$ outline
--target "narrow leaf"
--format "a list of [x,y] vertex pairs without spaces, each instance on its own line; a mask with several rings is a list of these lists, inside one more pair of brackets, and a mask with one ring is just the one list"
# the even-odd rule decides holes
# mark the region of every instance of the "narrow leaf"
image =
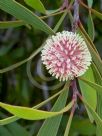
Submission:
[[[13,117],[10,117],[3,119],[0,120],[0,125],[5,125],[13,122],[19,119],[20,119],[20,118],[16,116],[11,116]],[[52,96],[46,100],[37,105],[32,108],[37,109],[41,107],[56,97],[63,92],[63,88],[62,90]]]
[[[83,97],[93,108],[95,111],[97,103],[97,98],[96,91],[93,87],[89,87],[91,86],[85,84],[83,81],[79,80],[79,83]],[[83,78],[88,80],[92,82],[96,82],[95,81],[93,73],[91,66],[87,71],[82,77]],[[93,122],[93,118],[91,114],[90,113],[86,107],[90,120],[92,121],[90,122]]]
[[[11,134],[13,136],[29,136],[29,135],[25,128],[19,125],[19,124],[15,122],[13,123],[12,123],[8,125],[6,125],[6,127]],[[7,136],[8,136],[8,135],[7,134]]]
[[94,26],[94,25],[91,13],[89,10],[88,20],[88,24],[87,22],[88,28],[88,33],[90,37],[92,40],[93,42],[94,40],[95,33]]
[[54,34],[54,31],[43,21],[37,16],[28,9],[24,7],[24,6],[17,2],[13,0],[0,0],[0,9],[1,9],[10,14],[21,20],[22,20],[26,23],[32,25],[32,26],[37,28],[49,34]]
[[71,126],[70,132],[69,136],[73,134],[78,133],[83,136],[92,136],[96,134],[96,126],[93,124],[89,122],[91,121],[87,118],[79,118],[79,116],[75,116],[73,119]]
[[65,131],[64,136],[68,136],[69,134],[69,132],[71,125],[74,112],[73,110],[73,114],[71,111],[69,118]]
[[102,67],[99,67],[102,65],[102,61],[95,47],[90,38],[90,36],[89,38],[86,32],[81,23],[79,23],[79,30],[84,38],[87,44],[92,56],[93,60],[99,71],[102,77]]
[[67,11],[63,13],[63,14],[59,20],[57,24],[55,30],[54,28],[55,33],[59,28],[67,14]]
[[73,101],[69,103],[66,107],[61,110],[57,112],[50,112],[39,110],[34,109],[25,107],[18,106],[14,106],[0,102],[0,107],[1,107],[6,110],[12,114],[16,115],[16,116],[24,119],[33,120],[37,120],[44,119],[55,116],[62,114],[62,113],[67,111],[72,107],[73,103]]
[[91,8],[93,4],[93,0],[87,0],[89,8]]
[[99,12],[93,9],[91,9],[91,12],[95,15],[100,19],[102,20],[102,13]]
[[46,12],[46,10],[44,6],[40,0],[24,0],[26,4],[33,8],[34,9],[40,12],[45,14]]
[[101,119],[91,106],[83,99],[82,100],[87,107],[88,109],[91,113],[94,118],[95,121],[99,128],[98,136],[101,136],[102,134],[102,120]]
[[[80,77],[79,79],[83,82],[92,87],[97,91],[100,91],[98,92],[102,93],[102,86],[99,85],[93,82],[92,82]],[[86,89],[86,91],[87,91],[87,90]]]
[[22,21],[20,20],[18,21],[0,21],[0,29],[5,29],[13,27],[17,27],[25,25],[26,24]]
[[[102,118],[102,92],[98,91],[97,92],[97,111],[100,117]],[[95,65],[93,64],[92,66],[95,78],[96,83],[102,86],[102,78]]]
[[[60,123],[61,119],[62,119],[62,115],[60,115],[55,117],[54,117],[50,119],[47,119],[43,124],[40,130],[39,131],[37,136],[56,136]],[[63,94],[61,94],[56,102],[53,107],[51,111],[57,111],[64,107],[66,103],[68,93],[67,89],[69,88],[66,88],[64,92],[61,93]]]
[[[9,67],[5,68],[0,71],[2,74],[2,72],[6,72],[8,70],[12,70],[10,69],[15,68],[23,64],[28,61],[34,57],[34,55],[36,55],[40,50],[39,49],[33,53],[30,57],[24,60]],[[5,119],[0,120],[0,125],[4,125],[15,121],[19,119],[20,119],[20,118],[16,116],[11,116],[13,117],[9,117]],[[39,108],[54,98],[60,94],[63,90],[61,90],[61,91],[51,97],[39,104],[33,107],[34,108],[36,109]],[[55,32],[58,30],[64,18],[66,13],[64,13],[61,17],[57,24],[56,25],[54,29]],[[41,49],[43,46],[42,44],[42,46]]]
[[12,134],[10,134],[10,133],[5,127],[1,126],[0,127],[0,136],[12,136]]
[[87,33],[83,26],[81,22],[79,22],[79,27],[78,28],[81,33],[85,39],[86,41],[87,39],[88,46],[92,46],[92,47],[97,54],[99,58],[99,56],[98,52],[95,46]]
[[46,10],[46,14],[48,15],[53,14],[59,11],[60,11],[60,7],[59,9],[51,10]]
[[[51,118],[52,119],[47,119],[43,124],[41,128],[38,133],[38,136],[41,136],[39,135],[44,136],[50,135],[48,136],[52,135],[50,136],[56,136],[58,130],[62,117],[62,115],[59,115],[59,116]],[[66,90],[66,92],[64,92],[60,95],[58,99],[54,105],[52,109],[52,111],[55,111],[60,109],[63,108],[66,102],[68,93]],[[67,13],[66,11],[62,16],[57,24],[55,29],[53,30],[57,31],[60,25],[64,19]],[[66,89],[67,90],[68,89],[68,85]],[[50,129],[47,128],[51,127],[50,128]]]
[[11,116],[13,117],[10,117],[3,119],[0,120],[0,126],[3,125],[5,125],[13,122],[19,119],[19,118],[15,116]]
[[[40,47],[35,51],[27,58],[17,63],[2,69],[0,69],[0,73],[4,73],[11,70],[16,68],[22,65],[30,60],[38,54],[42,49],[44,45],[44,42],[41,47]],[[53,31],[56,32],[59,28],[61,24],[62,23],[64,18],[66,14],[66,11],[61,17],[55,27]]]
[[44,45],[44,44],[35,51],[27,58],[17,63],[2,69],[0,69],[0,73],[4,73],[11,70],[16,68],[22,65],[30,60],[39,53],[42,49]]
[[[97,91],[97,112],[101,119],[102,119],[102,92]],[[92,66],[94,74],[95,75],[95,79],[96,83],[102,86],[102,78],[95,65],[94,64],[92,65],[93,67]],[[101,130],[99,125],[97,125],[97,135],[100,135],[101,134],[100,130]]]

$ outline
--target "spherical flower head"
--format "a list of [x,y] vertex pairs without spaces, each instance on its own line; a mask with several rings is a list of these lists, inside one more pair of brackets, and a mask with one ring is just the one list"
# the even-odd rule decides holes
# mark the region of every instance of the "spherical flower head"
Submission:
[[64,32],[59,32],[52,36],[46,40],[45,45],[42,50],[41,58],[43,63],[46,67],[51,75],[60,80],[61,81],[72,80],[76,77],[83,75],[88,68],[89,65],[90,67],[91,61],[91,55],[83,38],[78,34],[72,32],[66,31],[62,31]]

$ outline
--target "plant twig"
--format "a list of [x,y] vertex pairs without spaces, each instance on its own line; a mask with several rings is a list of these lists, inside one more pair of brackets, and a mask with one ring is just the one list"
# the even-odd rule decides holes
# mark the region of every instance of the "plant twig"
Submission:
[[70,11],[68,10],[72,9],[72,7],[74,0],[71,0],[70,4],[69,2],[68,4],[68,0],[64,0],[63,4],[60,8],[61,11],[65,10]]
[[72,98],[76,104],[77,100],[77,97],[78,91],[76,83],[76,79],[75,78],[72,82],[71,87],[72,85],[73,94],[73,98]]
[[92,8],[90,8],[80,0],[78,0],[81,5],[86,8],[90,10]]
[[46,16],[41,16],[38,18],[42,19],[45,19],[49,17],[55,16],[63,13],[67,10],[65,8],[64,10],[54,13],[50,14]]
[[75,32],[78,26],[79,16],[79,5],[78,0],[75,0],[74,5],[74,17],[72,27],[72,31]]
[[66,9],[68,9],[69,5],[68,7],[68,0],[64,0],[62,7],[61,5],[61,10]]

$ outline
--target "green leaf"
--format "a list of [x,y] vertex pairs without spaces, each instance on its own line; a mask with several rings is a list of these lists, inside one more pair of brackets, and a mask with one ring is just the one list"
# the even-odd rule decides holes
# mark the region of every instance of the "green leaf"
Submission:
[[3,125],[5,125],[13,122],[19,119],[19,118],[15,116],[11,116],[13,117],[10,117],[3,119],[0,120],[0,126]]
[[58,31],[59,28],[67,14],[67,10],[66,13],[65,11],[59,20],[57,24],[55,29],[54,30],[55,32]]
[[[47,119],[43,124],[39,131],[37,136],[56,136],[58,130],[62,117],[62,115],[59,115],[59,116],[51,118],[52,119]],[[62,91],[62,93],[57,100],[53,107],[51,111],[57,111],[64,107],[66,103],[68,93],[67,89],[68,89],[67,87],[63,93]]]
[[[102,119],[102,93],[98,91],[97,92],[97,112],[101,119]],[[93,67],[92,66],[95,78],[96,83],[102,86],[102,78],[95,65],[94,64],[92,65]],[[97,125],[97,135],[101,135],[98,133],[102,133],[100,131],[100,127],[101,126]]]
[[[93,108],[95,110],[96,109],[97,101],[96,90],[88,85],[86,85],[83,81],[79,80],[79,83],[83,97]],[[93,73],[91,66],[87,71],[82,77],[83,78],[89,80],[87,81],[95,82],[94,76]],[[91,121],[93,122],[93,120],[92,116],[88,110],[87,108],[87,110],[88,114]]]
[[26,23],[20,20],[18,21],[0,21],[0,29],[5,29],[14,27],[18,27],[21,26],[26,25]]
[[74,136],[75,133],[76,135],[76,133],[81,135],[82,136],[92,136],[96,134],[96,126],[94,124],[90,123],[90,120],[86,118],[79,118],[79,116],[75,116],[73,119],[71,126],[70,132],[69,136]]
[[89,8],[91,8],[93,4],[93,0],[87,0]]
[[[16,123],[12,123],[8,125],[6,125],[6,127],[12,135],[13,136],[29,136],[28,132],[24,129],[25,128],[19,125],[19,124],[15,122]],[[8,136],[8,135],[7,134],[7,136]]]
[[[49,133],[50,134],[48,135],[55,136],[56,135],[61,121],[62,115],[59,115],[59,116],[49,119],[46,120],[40,130],[38,134],[40,136],[41,135],[42,136],[42,134],[45,136]],[[54,105],[52,109],[52,111],[55,111],[59,109],[65,105],[67,97],[67,94],[65,94],[64,100],[62,102],[63,96],[64,95],[62,92],[62,94],[59,98]],[[56,32],[60,26],[64,19],[67,14],[67,12],[65,12],[61,17],[56,26],[54,30]],[[50,125],[50,129],[47,128],[49,128],[49,127]],[[64,89],[66,87],[65,85]],[[68,90],[68,85],[67,88]],[[67,93],[68,92],[64,92],[66,93]],[[61,106],[60,104],[61,101]],[[47,130],[47,133],[46,131]],[[53,130],[55,131],[52,131]],[[48,131],[49,130],[49,132]]]
[[1,126],[0,127],[0,136],[12,136],[10,133],[5,127]]
[[[102,86],[99,85],[95,83],[85,79],[80,77],[79,79],[83,82],[92,87],[98,92],[102,93]],[[87,90],[86,89],[86,91],[87,91]]]
[[[97,92],[97,112],[102,119],[102,92],[98,91]],[[102,86],[102,78],[95,65],[93,64],[92,66],[93,70],[96,83]]]
[[0,50],[0,57],[7,54],[12,48],[16,41],[16,40],[12,41],[7,45],[9,46],[2,46]]
[[91,12],[95,15],[100,19],[102,20],[102,13],[99,12],[93,9],[91,9]]
[[87,22],[88,28],[88,33],[90,37],[92,40],[93,42],[95,34],[94,25],[91,13],[89,10],[88,20],[88,24]]
[[11,105],[0,102],[0,107],[1,107],[6,110],[12,114],[16,115],[18,117],[29,120],[37,120],[44,119],[55,116],[62,114],[62,113],[67,111],[72,107],[73,103],[73,101],[69,103],[66,107],[61,110],[57,112],[50,112],[39,110],[34,109],[26,107],[16,106]]
[[71,126],[73,115],[73,113],[70,113],[69,119],[65,130],[64,136],[68,136],[69,135],[69,131]]
[[0,9],[1,9],[10,14],[21,20],[22,20],[26,23],[32,25],[35,29],[35,27],[49,34],[54,34],[54,31],[43,21],[37,16],[28,9],[24,7],[24,6],[17,2],[13,0],[0,0]]
[[59,9],[51,10],[46,10],[46,14],[48,15],[53,14],[59,11],[60,11],[60,7]]
[[0,69],[0,73],[4,73],[11,70],[16,68],[29,61],[30,60],[40,52],[43,48],[44,44],[35,51],[27,58],[17,63],[2,69]]
[[82,100],[87,107],[90,112],[92,115],[99,129],[97,130],[99,130],[98,135],[99,136],[101,136],[102,134],[102,120],[101,119],[91,106],[83,99]]
[[[35,106],[33,108],[37,109],[41,107],[56,97],[63,92],[63,88],[62,90],[52,96],[46,100]],[[3,119],[0,120],[0,125],[3,125],[8,124],[17,120],[19,119],[21,119],[16,116],[11,116],[13,117],[10,117]]]
[[92,58],[99,71],[102,77],[102,67],[99,67],[102,65],[102,61],[94,45],[92,41],[83,27],[80,21],[79,23],[79,30],[84,38],[86,42],[86,44],[87,44],[92,56]]
[[46,12],[46,10],[44,6],[40,0],[24,0],[26,4],[33,8],[34,9],[40,12],[45,14]]
[[[88,43],[88,46],[90,50],[92,50],[90,48],[92,47],[97,54],[98,57],[100,58],[97,50],[95,46],[87,33],[83,26],[81,22],[79,22],[79,26],[78,29],[81,34],[82,34],[85,39],[86,43]],[[91,47],[90,47],[90,46],[91,46]]]
[[[43,49],[44,43],[43,43],[41,47],[40,47],[35,51],[27,58],[17,63],[2,69],[0,69],[0,73],[4,73],[11,70],[16,68],[22,65],[30,60],[34,57]],[[64,19],[64,18],[67,13],[66,11],[64,14],[63,12],[63,14],[56,25],[53,31],[56,32],[59,28]]]
[[[97,101],[96,90],[92,87],[88,86],[87,87],[85,83],[82,82],[84,81],[79,80],[79,82],[81,89],[82,94],[84,98],[93,108],[94,109],[96,109]],[[94,75],[91,67],[89,67],[89,68],[83,76],[80,77],[83,78],[91,82],[95,83]]]
[[[41,49],[39,51],[39,48],[37,51],[33,53],[30,57],[20,62],[9,67],[5,68],[0,71],[2,74],[2,72],[6,72],[6,70],[11,70],[13,68],[17,68],[15,67],[19,66],[24,63],[28,61],[34,57],[34,55],[36,55]],[[21,119],[15,116],[11,116],[13,117],[9,117],[5,119],[0,120],[0,125],[4,125],[15,121],[19,119]],[[33,107],[34,108],[39,108],[45,104],[50,101],[57,96],[63,91],[63,89],[57,93],[46,100],[39,104]],[[55,32],[58,30],[64,18],[62,17],[67,13],[64,13],[61,17],[57,24],[56,25],[54,29]],[[42,44],[42,47],[41,48],[44,46]]]

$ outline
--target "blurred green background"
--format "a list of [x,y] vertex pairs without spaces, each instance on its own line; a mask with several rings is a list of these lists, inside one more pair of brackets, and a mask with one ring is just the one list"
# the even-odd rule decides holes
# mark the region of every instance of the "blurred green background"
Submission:
[[[23,64],[23,65],[15,69],[5,73],[1,74],[0,75],[0,101],[11,104],[31,107],[41,102],[60,90],[60,89],[63,85],[57,88],[58,89],[49,90],[49,86],[57,85],[61,83],[53,79],[52,81],[46,81],[42,78],[41,80],[41,75],[43,74],[47,76],[50,76],[41,64],[40,57],[40,52],[32,61],[30,66],[30,70],[32,75],[32,78],[38,83],[39,83],[42,88],[41,90],[38,86],[37,86],[31,82],[27,73],[27,64]],[[0,29],[0,69],[4,68],[22,60],[26,58],[34,51],[41,46],[44,41],[47,37],[47,35],[43,32],[37,29],[30,29],[24,26],[21,26],[21,27],[5,29]],[[37,133],[43,121],[30,121],[22,120],[23,119],[11,124],[3,126],[0,126],[0,136],[36,136]],[[79,103],[80,109],[78,108],[74,117],[70,133],[71,136],[85,136],[83,135],[90,136],[95,135],[95,126],[91,125],[88,119],[83,106]],[[99,19],[94,16],[93,16],[95,31],[95,35],[94,42],[98,51],[102,57],[102,23]],[[46,9],[56,9],[60,7],[63,1],[59,0],[42,0],[43,4],[45,5]],[[86,30],[88,31],[87,23],[88,17],[88,13],[86,9],[81,6],[80,7],[80,19],[82,22]],[[52,29],[55,25],[58,21],[61,15],[57,15],[57,16],[47,18],[45,21]],[[59,31],[66,30],[71,30],[71,25],[69,20],[69,16],[67,16],[64,21],[59,30]],[[63,136],[63,134],[68,118],[65,114],[62,120],[60,128],[58,134],[58,136]],[[0,21],[15,20],[15,18],[8,14],[0,10]],[[102,12],[102,0],[98,0],[96,1],[94,0],[93,8],[101,12]],[[56,99],[55,99],[43,107],[44,110],[50,110],[54,103]],[[7,116],[11,115],[0,108],[0,117],[1,119]],[[41,16],[43,15],[33,10],[32,8],[28,7],[31,10],[37,14],[37,15]],[[19,2],[23,4],[27,7],[24,2],[19,0]],[[85,4],[87,2],[84,0]]]

